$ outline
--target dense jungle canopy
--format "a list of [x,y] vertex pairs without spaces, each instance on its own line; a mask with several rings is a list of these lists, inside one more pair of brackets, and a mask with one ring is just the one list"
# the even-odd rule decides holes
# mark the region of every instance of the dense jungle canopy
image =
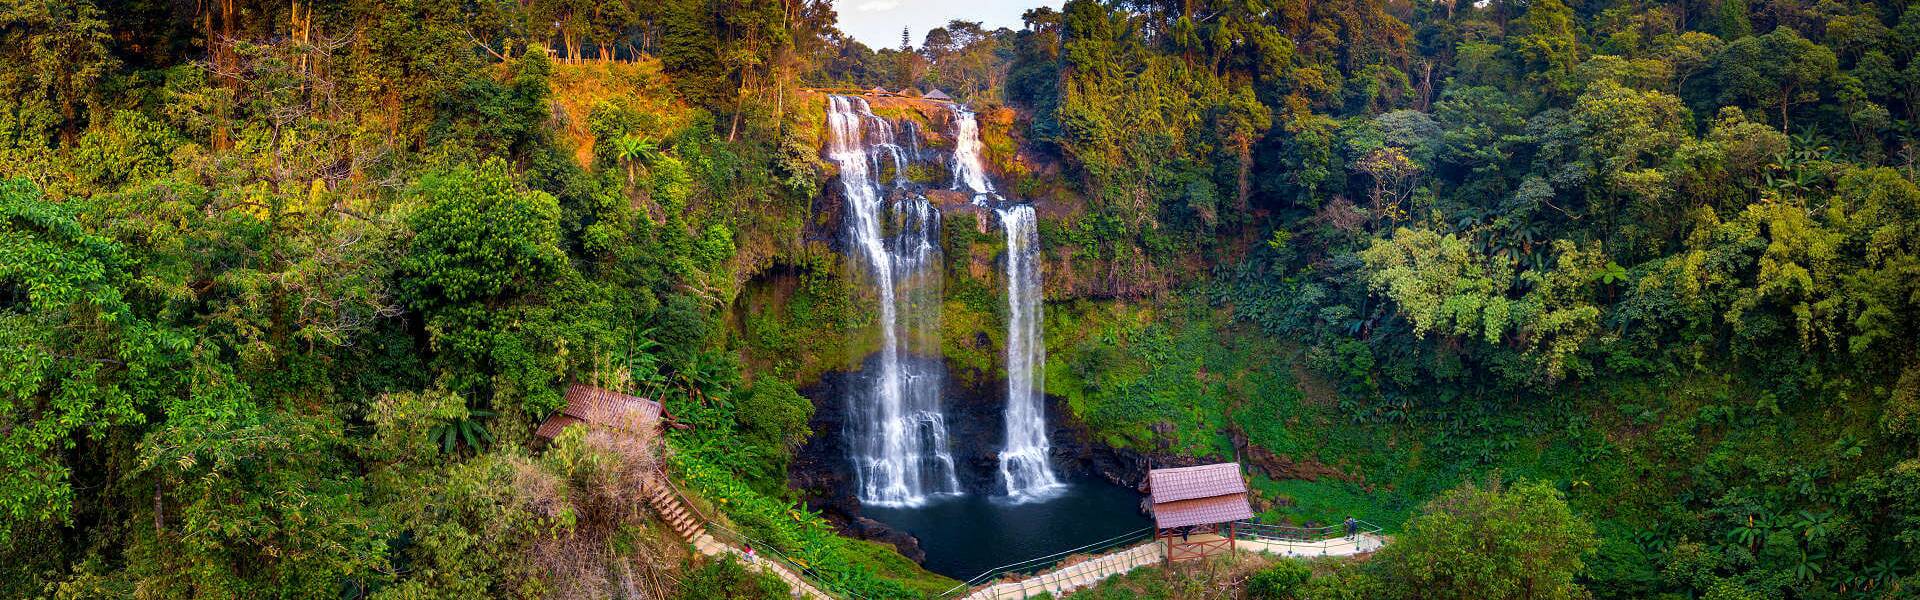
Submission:
[[[697,560],[637,506],[630,478],[658,462],[729,523],[819,571],[826,587],[867,598],[917,598],[952,586],[881,544],[843,536],[789,481],[794,452],[808,439],[822,376],[856,367],[868,310],[850,291],[818,209],[830,195],[821,90],[939,88],[976,109],[990,166],[1039,209],[1046,270],[1046,392],[1095,444],[1147,457],[1239,459],[1252,466],[1256,506],[1268,520],[1323,524],[1361,513],[1399,536],[1381,555],[1235,594],[1277,598],[1902,598],[1920,591],[1920,7],[1900,0],[1077,0],[1029,11],[1018,31],[959,21],[877,50],[840,33],[827,0],[220,0],[0,0],[0,596],[78,598],[784,597],[784,585],[723,561]],[[945,357],[962,378],[997,378],[1000,303],[987,267],[1003,243],[958,214],[946,223]],[[532,433],[574,381],[660,398],[682,423],[662,456],[574,432],[544,445]],[[1202,597],[1201,587],[1090,591],[1092,597]]]

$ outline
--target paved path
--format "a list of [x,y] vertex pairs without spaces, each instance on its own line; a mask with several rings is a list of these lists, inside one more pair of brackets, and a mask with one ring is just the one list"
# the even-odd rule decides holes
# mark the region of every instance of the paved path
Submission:
[[743,549],[729,545],[713,537],[707,530],[705,521],[681,501],[678,495],[670,486],[657,482],[648,486],[648,501],[674,531],[689,542],[696,551],[705,556],[719,556],[728,553],[738,558],[750,568],[778,577],[788,584],[794,597],[823,600],[832,600],[832,596],[823,593],[784,565],[764,558],[748,559]]
[[[963,600],[1012,600],[1029,598],[1044,593],[1060,596],[1091,586],[1109,577],[1126,573],[1140,567],[1161,564],[1165,556],[1165,546],[1157,539],[1091,558],[1023,579],[989,585],[973,590],[964,596]],[[794,597],[815,600],[835,600],[783,564],[763,557],[748,560],[743,549],[723,542],[709,533],[705,521],[684,503],[670,485],[654,484],[649,486],[648,500],[667,523],[702,555],[715,556],[730,554],[749,564],[749,568],[778,577],[789,584]],[[1340,537],[1318,541],[1288,540],[1266,537],[1240,538],[1236,549],[1305,558],[1354,555],[1376,551],[1385,543],[1384,538],[1371,533],[1364,533],[1351,540]]]
[[712,556],[729,553],[735,556],[751,569],[756,569],[764,573],[773,575],[785,581],[789,585],[792,597],[822,600],[833,600],[833,598],[812,585],[783,565],[763,558],[748,559],[742,549],[721,543],[703,531],[693,544],[698,551],[705,555]]
[[[1164,546],[1157,540],[1100,556],[1018,581],[999,583],[977,589],[965,596],[963,600],[1011,600],[1031,598],[1044,592],[1058,597],[1070,592],[1091,586],[1106,578],[1126,573],[1138,567],[1162,564],[1164,556]],[[1264,538],[1240,539],[1235,543],[1238,550],[1306,558],[1353,555],[1376,551],[1386,543],[1383,537],[1364,532],[1351,541],[1341,537],[1317,541],[1292,541]]]
[[1237,545],[1238,549],[1258,551],[1277,555],[1308,558],[1327,556],[1346,556],[1373,552],[1382,547],[1385,542],[1380,536],[1369,533],[1358,534],[1355,539],[1336,538],[1317,541],[1288,541],[1264,538],[1238,540]]
[[1125,573],[1139,567],[1162,563],[1163,547],[1157,540],[1062,567],[1053,571],[1018,581],[995,584],[975,590],[966,596],[964,600],[1008,600],[1029,598],[1045,592],[1058,596],[1070,591],[1090,586],[1108,577]]

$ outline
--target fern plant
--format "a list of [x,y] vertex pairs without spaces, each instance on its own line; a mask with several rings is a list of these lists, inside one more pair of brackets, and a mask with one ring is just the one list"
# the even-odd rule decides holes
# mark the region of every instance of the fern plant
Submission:
[[429,429],[428,435],[431,440],[440,446],[443,452],[453,454],[462,449],[478,452],[486,445],[492,443],[494,438],[482,420],[496,416],[492,411],[480,409],[471,409],[467,417],[446,422]]

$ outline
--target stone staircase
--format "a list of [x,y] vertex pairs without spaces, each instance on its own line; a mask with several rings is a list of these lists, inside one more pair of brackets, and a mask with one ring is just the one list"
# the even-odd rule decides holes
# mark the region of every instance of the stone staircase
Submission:
[[681,538],[691,544],[704,555],[715,555],[722,546],[706,532],[703,522],[674,494],[670,486],[659,482],[650,482],[647,498],[650,505],[661,518]]
[[659,479],[649,481],[645,493],[649,505],[677,535],[688,542],[701,555],[709,556],[732,555],[753,569],[776,576],[788,584],[795,598],[831,600],[835,597],[821,591],[783,564],[761,557],[748,557],[743,550],[722,542],[708,532],[705,520],[682,501],[680,496],[661,473]]

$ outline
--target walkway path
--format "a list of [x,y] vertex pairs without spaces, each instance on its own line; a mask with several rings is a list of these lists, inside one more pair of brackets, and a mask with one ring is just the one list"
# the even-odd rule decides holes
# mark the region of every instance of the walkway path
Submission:
[[[960,598],[964,600],[1013,600],[1030,598],[1045,592],[1057,597],[1072,591],[1091,586],[1106,578],[1126,573],[1138,567],[1162,564],[1166,548],[1160,541],[1154,540],[1017,581],[998,583],[975,589]],[[1361,533],[1351,540],[1338,536],[1321,540],[1285,539],[1245,533],[1236,540],[1236,550],[1306,558],[1355,555],[1373,552],[1384,546],[1386,538],[1371,532]]]
[[795,598],[830,600],[834,598],[815,587],[785,565],[765,557],[758,556],[749,559],[744,550],[716,539],[708,530],[708,522],[684,502],[662,473],[657,482],[650,483],[647,495],[650,505],[675,532],[690,543],[696,551],[705,556],[733,555],[751,568],[778,577],[788,584]]
[[834,597],[819,590],[785,566],[762,557],[748,559],[740,548],[720,543],[709,535],[702,533],[702,539],[695,542],[695,546],[703,555],[714,556],[724,553],[730,553],[753,569],[776,576],[787,583],[794,598],[802,598],[822,600],[833,600]]
[[[1151,540],[1060,567],[1051,571],[1017,580],[993,584],[954,594],[965,600],[1013,600],[1030,598],[1045,593],[1058,597],[1141,567],[1162,564],[1165,557],[1165,546],[1158,540]],[[720,540],[711,533],[710,527],[734,536],[723,527],[708,521],[683,501],[683,497],[662,474],[658,481],[649,484],[648,502],[668,525],[702,555],[715,556],[730,554],[749,564],[750,568],[778,577],[788,584],[794,597],[812,600],[834,600],[838,598],[816,587],[787,564],[766,555],[749,560],[741,547]],[[1319,536],[1271,535],[1242,531],[1236,542],[1236,549],[1305,558],[1353,555],[1374,552],[1386,543],[1374,528],[1350,540],[1337,535],[1318,540],[1306,539]]]
[[1237,540],[1237,547],[1244,550],[1250,550],[1285,556],[1301,557],[1346,556],[1373,552],[1384,546],[1386,540],[1378,535],[1370,533],[1361,533],[1354,539],[1337,538],[1315,541],[1284,540],[1267,538],[1243,539]]
[[1123,574],[1139,567],[1160,564],[1164,555],[1164,546],[1156,540],[1059,568],[1053,571],[1018,581],[1001,583],[980,588],[964,596],[964,600],[1008,600],[1029,598],[1044,593],[1060,596],[1067,592],[1090,586],[1108,577]]

